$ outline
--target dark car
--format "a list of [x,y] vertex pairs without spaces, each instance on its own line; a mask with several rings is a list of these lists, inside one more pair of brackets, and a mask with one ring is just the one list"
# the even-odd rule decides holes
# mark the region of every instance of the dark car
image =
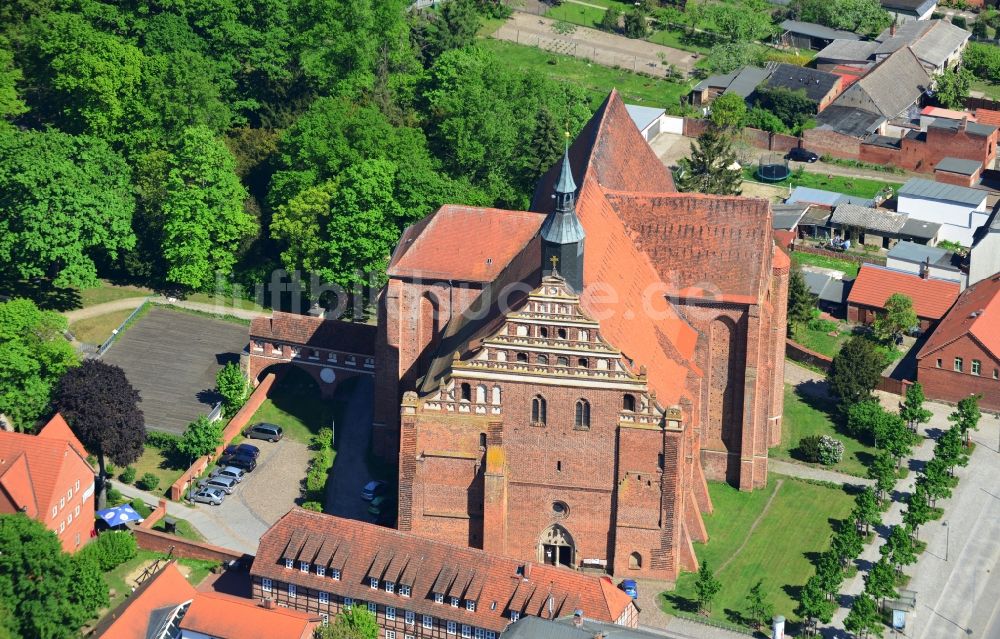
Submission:
[[361,498],[366,501],[371,501],[376,497],[384,494],[386,490],[387,486],[386,482],[379,480],[374,480],[367,483],[363,488]]
[[788,159],[795,161],[811,163],[815,162],[820,158],[817,154],[800,147],[795,147],[788,154]]
[[256,459],[259,455],[260,451],[259,448],[250,444],[242,443],[237,445],[230,445],[225,448],[223,452],[223,457],[235,455],[239,455],[249,457]]
[[265,423],[260,423],[252,426],[243,432],[245,437],[253,439],[261,439],[272,442],[277,442],[282,438],[283,432],[281,427],[273,424]]
[[238,454],[228,455],[224,454],[220,459],[220,464],[235,467],[243,470],[247,472],[252,472],[256,467],[256,459],[250,456]]
[[635,580],[631,579],[625,579],[619,584],[619,588],[627,594],[633,599],[637,599],[638,597],[637,584]]

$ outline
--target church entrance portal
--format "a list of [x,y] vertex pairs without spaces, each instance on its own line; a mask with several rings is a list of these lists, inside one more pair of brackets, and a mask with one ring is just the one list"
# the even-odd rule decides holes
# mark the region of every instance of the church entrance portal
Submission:
[[555,566],[560,565],[568,567],[575,567],[575,548],[572,538],[566,530],[558,525],[553,525],[543,532],[538,545],[538,560],[543,563]]

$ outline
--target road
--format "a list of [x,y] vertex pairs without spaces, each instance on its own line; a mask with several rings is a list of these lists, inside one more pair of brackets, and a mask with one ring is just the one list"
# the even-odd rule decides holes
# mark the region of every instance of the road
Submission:
[[362,489],[372,478],[367,462],[372,431],[374,382],[370,376],[362,375],[350,390],[346,406],[337,425],[336,457],[326,489],[326,512],[342,517],[372,522],[373,517],[366,512],[369,503],[360,498]]

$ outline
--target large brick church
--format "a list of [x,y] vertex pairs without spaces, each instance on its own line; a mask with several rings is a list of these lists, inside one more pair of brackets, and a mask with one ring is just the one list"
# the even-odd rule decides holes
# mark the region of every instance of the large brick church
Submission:
[[670,173],[639,134],[618,94],[613,91],[554,168],[540,181],[529,212],[447,205],[405,231],[390,261],[388,282],[380,298],[376,361],[375,451],[399,462],[399,529],[520,558],[576,567],[602,567],[613,574],[672,579],[697,565],[691,542],[707,538],[700,513],[712,511],[705,479],[721,479],[748,491],[766,484],[768,447],[780,441],[788,258],[773,246],[770,208],[765,200],[677,193]]

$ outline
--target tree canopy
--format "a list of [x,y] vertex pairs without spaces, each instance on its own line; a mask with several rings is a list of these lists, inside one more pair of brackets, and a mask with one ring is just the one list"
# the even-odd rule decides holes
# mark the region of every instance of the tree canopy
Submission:
[[675,181],[677,187],[680,191],[722,195],[737,195],[741,193],[742,176],[732,146],[732,139],[724,132],[710,125],[691,146],[691,155],[679,161],[680,171]]
[[871,341],[862,336],[852,336],[833,359],[827,380],[832,390],[842,401],[842,407],[845,411],[852,405],[870,397],[880,378],[882,369],[885,364],[884,357]]

